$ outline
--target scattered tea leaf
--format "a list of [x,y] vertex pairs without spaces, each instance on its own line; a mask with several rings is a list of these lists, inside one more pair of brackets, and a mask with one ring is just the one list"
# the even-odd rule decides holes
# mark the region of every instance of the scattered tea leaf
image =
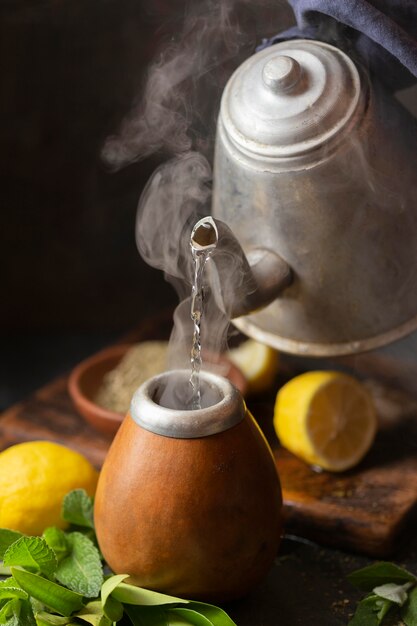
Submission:
[[84,489],[77,489],[68,493],[64,498],[62,508],[62,519],[78,526],[94,529],[93,506],[92,500],[88,495]]
[[20,532],[4,528],[0,528],[0,560],[2,560],[7,549],[18,539],[23,536]]
[[89,538],[78,532],[67,533],[66,539],[70,549],[70,553],[59,565],[54,575],[58,581],[73,591],[75,591],[89,598],[97,597],[100,593],[101,586],[103,583],[103,570],[99,553],[97,549]]
[[417,583],[417,579],[413,574],[402,568],[389,562],[379,562],[374,564],[353,572],[346,577],[352,585],[364,591],[372,591],[375,587],[389,583],[403,584],[407,582]]
[[417,587],[415,587],[408,593],[408,599],[402,608],[401,613],[402,619],[407,626],[417,626]]
[[64,616],[69,616],[74,612],[80,610],[84,605],[83,600],[83,596],[44,578],[36,574],[12,567],[12,572],[13,576],[21,588],[25,590],[29,595],[38,600],[51,609]]
[[56,556],[58,563],[62,561],[66,557],[70,551],[65,532],[55,527],[49,527],[43,532],[43,537],[47,544],[54,552]]
[[39,571],[49,576],[53,574],[57,567],[57,562],[55,554],[47,544],[45,540],[40,537],[29,537],[23,536],[9,546],[4,556],[4,565],[9,567],[14,566],[20,566],[33,571]]

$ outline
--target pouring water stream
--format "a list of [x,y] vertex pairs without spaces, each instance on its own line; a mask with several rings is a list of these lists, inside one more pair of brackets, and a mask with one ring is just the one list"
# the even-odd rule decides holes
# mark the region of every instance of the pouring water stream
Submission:
[[201,321],[203,313],[204,303],[204,271],[205,265],[211,254],[216,247],[218,242],[218,233],[214,220],[209,216],[202,219],[195,225],[191,234],[190,244],[194,262],[194,279],[192,288],[191,309],[191,318],[194,324],[192,345],[191,350],[191,375],[189,381],[192,388],[192,409],[201,409],[201,401],[200,372],[202,363],[201,350]]

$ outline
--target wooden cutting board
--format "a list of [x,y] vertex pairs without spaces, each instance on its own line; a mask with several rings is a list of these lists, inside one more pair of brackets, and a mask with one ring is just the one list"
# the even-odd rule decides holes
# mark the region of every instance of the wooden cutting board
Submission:
[[[406,541],[415,528],[413,522],[417,517],[417,405],[409,396],[393,390],[388,401],[389,411],[381,404],[381,413],[386,413],[372,450],[363,463],[352,471],[338,475],[325,472],[317,473],[284,449],[280,447],[272,427],[272,397],[248,401],[249,406],[270,442],[282,483],[286,521],[286,532],[330,545],[378,557],[389,557],[402,541]],[[12,407],[0,416],[0,449],[19,442],[37,439],[52,440],[69,446],[83,453],[98,467],[102,464],[111,441],[88,426],[76,411],[67,392],[67,379],[63,377],[52,382],[24,401]],[[293,366],[284,362],[282,370],[284,379],[296,373],[289,371]],[[147,332],[145,327],[139,338],[155,338],[155,332]]]

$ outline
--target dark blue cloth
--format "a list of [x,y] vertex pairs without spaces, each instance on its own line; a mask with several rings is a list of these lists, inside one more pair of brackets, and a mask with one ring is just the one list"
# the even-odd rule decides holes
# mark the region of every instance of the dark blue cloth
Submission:
[[286,39],[297,38],[306,38],[317,39],[331,43],[341,48],[364,64],[370,72],[376,74],[390,90],[396,90],[406,87],[417,81],[417,0],[288,0],[294,11],[297,22],[297,26],[264,41],[259,49]]

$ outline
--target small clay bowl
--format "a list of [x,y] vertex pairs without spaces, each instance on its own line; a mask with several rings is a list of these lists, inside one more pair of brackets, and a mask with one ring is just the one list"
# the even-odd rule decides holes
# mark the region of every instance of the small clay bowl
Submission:
[[[113,436],[117,431],[123,419],[124,415],[102,407],[95,403],[94,399],[102,383],[105,374],[115,368],[132,345],[124,344],[118,344],[105,349],[83,361],[72,370],[68,383],[68,391],[77,410],[86,421],[97,430],[108,436]],[[218,359],[217,373],[228,378],[244,396],[247,389],[247,381],[241,371],[226,357],[222,356]]]

